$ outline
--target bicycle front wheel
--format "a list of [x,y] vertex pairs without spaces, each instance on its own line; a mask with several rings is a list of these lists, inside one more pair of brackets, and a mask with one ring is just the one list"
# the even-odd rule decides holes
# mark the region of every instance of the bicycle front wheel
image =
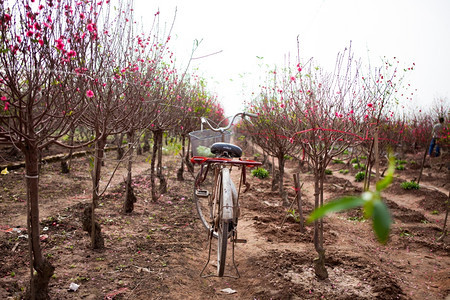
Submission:
[[226,257],[227,249],[228,231],[229,227],[229,222],[227,221],[223,221],[219,224],[218,231],[218,242],[217,253],[218,257],[217,264],[217,273],[219,277],[223,277],[225,268]]

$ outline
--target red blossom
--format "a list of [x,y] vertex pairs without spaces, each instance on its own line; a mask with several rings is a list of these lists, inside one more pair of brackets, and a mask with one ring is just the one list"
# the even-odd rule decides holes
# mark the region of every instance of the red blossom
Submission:
[[63,49],[64,51],[64,44],[61,40],[57,40],[57,44],[56,47],[57,49],[62,51]]
[[34,32],[33,34],[33,31],[27,31],[26,36],[29,37],[33,36]]
[[72,50],[70,50],[67,54],[68,57],[71,58],[76,56],[76,51]]
[[86,97],[91,98],[95,95],[94,94],[92,90],[87,90],[86,93]]
[[44,41],[41,39],[39,39],[38,42],[42,47],[44,45]]

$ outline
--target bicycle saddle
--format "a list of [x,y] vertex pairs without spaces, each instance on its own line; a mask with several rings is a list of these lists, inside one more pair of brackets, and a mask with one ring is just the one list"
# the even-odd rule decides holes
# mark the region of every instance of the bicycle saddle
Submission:
[[211,153],[216,154],[214,155],[225,153],[229,156],[232,157],[238,158],[242,156],[242,149],[239,147],[235,145],[227,143],[223,143],[221,142],[219,143],[214,143],[211,147],[210,149]]

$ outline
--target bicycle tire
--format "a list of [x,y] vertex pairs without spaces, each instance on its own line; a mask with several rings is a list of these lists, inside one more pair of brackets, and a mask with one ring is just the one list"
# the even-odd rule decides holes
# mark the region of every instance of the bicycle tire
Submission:
[[[207,232],[211,232],[213,229],[213,218],[214,212],[210,210],[210,206],[208,202],[214,200],[209,197],[214,197],[213,192],[214,194],[214,177],[213,172],[211,172],[206,179],[202,184],[201,189],[211,194],[207,197],[199,197],[196,192],[196,187],[194,190],[193,196],[197,212],[200,219]],[[220,191],[222,182],[221,178],[221,174],[219,174],[217,179],[218,191]],[[213,232],[213,235],[216,239],[218,236],[217,232]],[[197,177],[201,175],[198,173]]]
[[217,263],[217,274],[219,277],[223,277],[225,269],[226,256],[227,250],[228,232],[229,226],[229,222],[227,221],[222,221],[219,226],[218,231],[218,243],[217,254],[218,258]]

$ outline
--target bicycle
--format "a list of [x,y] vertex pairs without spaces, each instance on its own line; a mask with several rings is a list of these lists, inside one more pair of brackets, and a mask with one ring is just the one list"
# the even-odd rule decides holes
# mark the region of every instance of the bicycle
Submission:
[[[238,279],[240,275],[234,260],[235,243],[243,243],[247,241],[237,238],[237,224],[240,213],[239,202],[241,187],[245,185],[244,193],[250,188],[246,180],[246,169],[263,163],[250,160],[241,160],[242,149],[230,143],[231,134],[229,131],[236,117],[257,116],[249,113],[237,113],[228,126],[215,128],[206,119],[202,118],[202,130],[193,132],[190,133],[191,144],[193,156],[190,162],[200,165],[200,169],[195,179],[194,188],[194,199],[197,211],[201,221],[208,232],[209,246],[208,259],[200,274],[203,278],[216,275],[202,275],[211,260],[212,239],[217,237],[217,277],[224,277],[228,239],[232,244],[232,260]],[[233,166],[241,169],[239,188],[237,189],[230,177]],[[203,130],[203,124],[208,125],[210,129]]]

